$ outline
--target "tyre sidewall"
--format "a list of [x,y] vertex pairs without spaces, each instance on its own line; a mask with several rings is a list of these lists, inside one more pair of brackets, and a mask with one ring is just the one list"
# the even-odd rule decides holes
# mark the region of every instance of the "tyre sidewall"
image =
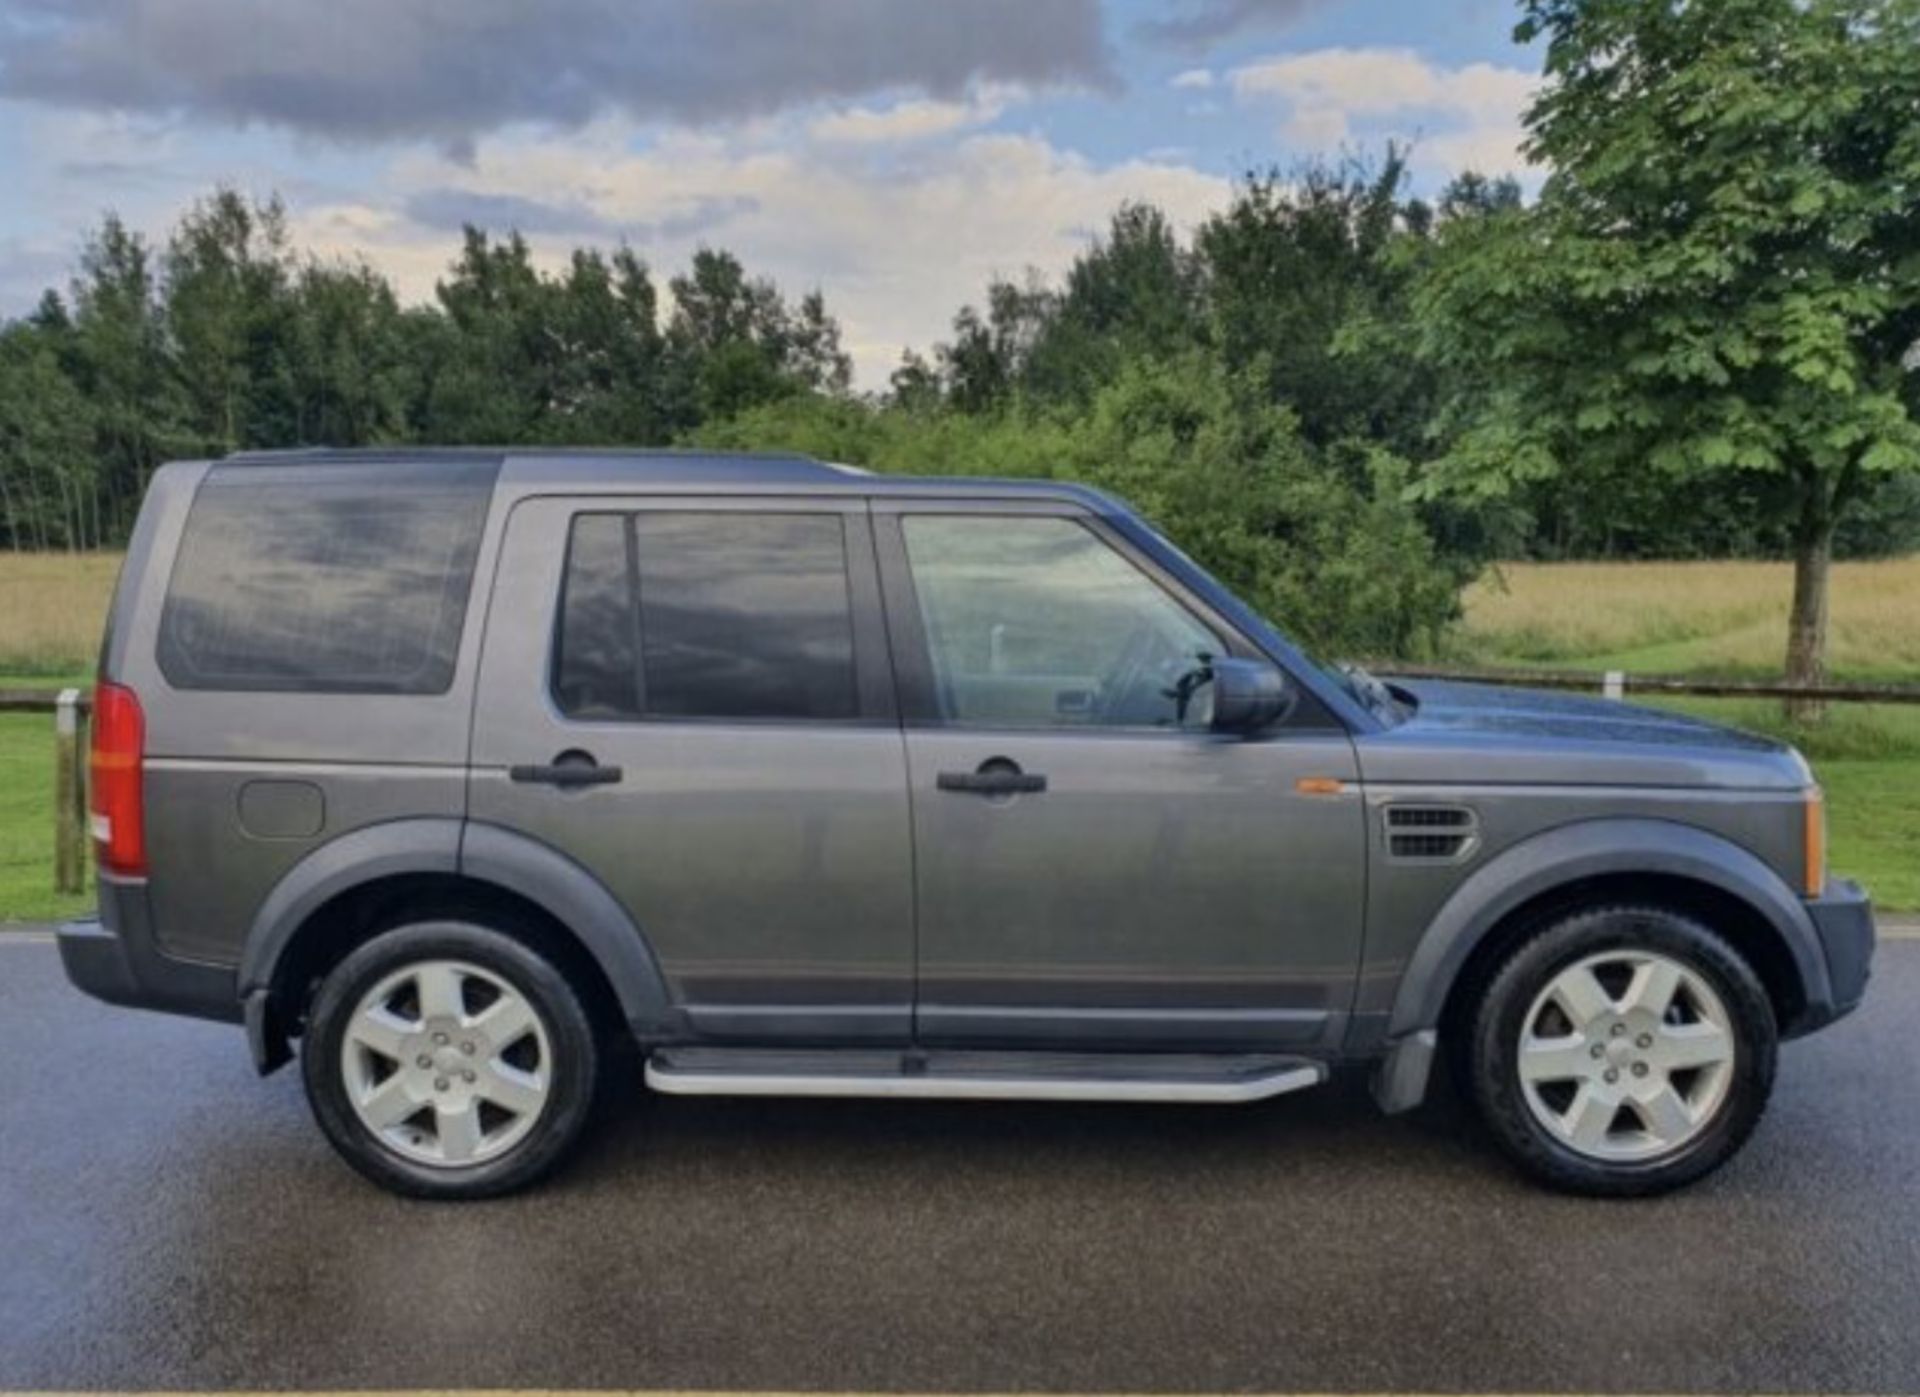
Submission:
[[[496,1196],[526,1186],[556,1166],[578,1139],[592,1110],[599,1056],[591,1023],[577,993],[559,970],[529,947],[500,931],[471,922],[438,920],[396,926],[358,947],[325,977],[312,1001],[302,1052],[302,1073],[310,1105],[321,1128],[342,1156],[364,1176],[394,1191],[425,1198],[476,1198]],[[553,1059],[547,1106],[525,1139],[501,1156],[466,1167],[444,1168],[409,1160],[386,1146],[359,1118],[349,1101],[340,1060],[343,1038],[362,997],[384,977],[409,964],[434,959],[466,961],[499,976],[524,996],[545,1023]]]
[[[1552,1184],[1578,1192],[1623,1195],[1655,1194],[1698,1179],[1723,1163],[1743,1145],[1764,1112],[1774,1079],[1778,1033],[1770,998],[1749,964],[1721,937],[1691,917],[1656,907],[1619,906],[1582,911],[1559,920],[1515,951],[1495,976],[1479,1009],[1472,1041],[1471,1078],[1475,1102],[1496,1139],[1523,1167]],[[1528,1106],[1518,1072],[1519,1045],[1528,1011],[1551,980],[1570,965],[1601,952],[1652,951],[1677,961],[1705,978],[1727,1009],[1737,1050],[1727,1096],[1709,1127],[1675,1151],[1645,1161],[1599,1161],[1579,1153],[1553,1135]]]

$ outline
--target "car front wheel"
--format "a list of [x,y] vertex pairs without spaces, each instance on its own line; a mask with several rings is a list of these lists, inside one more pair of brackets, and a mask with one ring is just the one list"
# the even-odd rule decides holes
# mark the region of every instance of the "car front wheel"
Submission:
[[323,980],[312,1004],[303,1052],[303,1075],[314,1115],[334,1146],[360,1172],[385,1187],[414,1196],[454,1199],[493,1196],[521,1188],[557,1165],[576,1143],[590,1114],[598,1063],[594,1037],[586,1009],[562,973],[533,950],[496,930],[467,922],[431,921],[396,927],[356,949]]
[[1771,1002],[1753,969],[1724,939],[1693,918],[1663,908],[1622,906],[1576,911],[1522,944],[1496,973],[1479,1008],[1472,1041],[1471,1083],[1477,1107],[1503,1149],[1532,1174],[1558,1187],[1591,1194],[1644,1195],[1679,1187],[1717,1168],[1741,1147],[1764,1111],[1775,1071],[1777,1029]]

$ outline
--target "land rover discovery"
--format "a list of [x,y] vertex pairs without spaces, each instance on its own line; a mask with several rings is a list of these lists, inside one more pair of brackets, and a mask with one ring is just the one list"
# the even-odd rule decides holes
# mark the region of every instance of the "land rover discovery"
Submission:
[[888,478],[792,457],[525,450],[277,452],[167,465],[152,479],[111,608],[92,719],[91,787],[101,915],[59,935],[71,980],[101,1000],[241,1023],[261,1073],[298,1057],[317,1122],[350,1164],[388,1188],[438,1198],[501,1194],[545,1174],[579,1141],[612,1048],[629,1044],[660,1093],[1245,1103],[1316,1085],[1340,1064],[1366,1064],[1386,1111],[1421,1103],[1440,1060],[1452,1064],[1497,1143],[1548,1184],[1600,1194],[1645,1194],[1696,1179],[1731,1156],[1756,1126],[1773,1084],[1777,1045],[1852,1010],[1866,986],[1874,934],[1865,894],[1827,872],[1820,789],[1794,750],[1704,721],[1596,699],[1375,677],[1312,660],[1121,503],[1067,483]]

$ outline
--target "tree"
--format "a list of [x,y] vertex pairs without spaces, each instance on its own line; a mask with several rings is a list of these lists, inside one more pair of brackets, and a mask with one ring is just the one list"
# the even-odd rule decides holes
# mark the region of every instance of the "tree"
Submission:
[[786,333],[786,362],[789,371],[810,391],[844,395],[849,390],[852,376],[851,358],[842,350],[840,325],[827,311],[822,292],[816,288],[805,295],[789,321]]
[[923,413],[937,410],[943,403],[942,385],[937,371],[922,355],[908,348],[902,352],[901,360],[890,376],[888,398],[890,405],[909,412]]
[[726,417],[797,391],[844,392],[851,380],[851,362],[840,347],[840,329],[817,290],[804,297],[798,312],[791,312],[777,288],[768,279],[751,277],[731,253],[703,248],[696,252],[689,272],[670,281],[674,309],[668,332],[668,345],[697,386],[698,410],[704,418]]
[[288,289],[292,271],[284,211],[278,200],[252,206],[234,190],[222,188],[190,209],[174,230],[163,256],[162,304],[174,371],[195,450],[213,454],[283,441],[293,429],[288,359],[292,307]]
[[110,214],[83,246],[79,275],[71,286],[73,334],[69,374],[92,410],[95,462],[109,506],[105,533],[124,538],[153,468],[184,445],[179,435],[180,397],[169,369],[168,349],[149,248],[143,239]]
[[1257,371],[1228,369],[1215,354],[1193,351],[1128,361],[1087,403],[1025,404],[1022,410],[971,414],[797,393],[697,429],[694,439],[713,448],[786,448],[890,473],[1058,478],[1079,481],[1120,494],[1293,637],[1332,653],[1362,656],[1416,656],[1430,651],[1456,611],[1461,574],[1437,555],[1419,517],[1404,499],[1406,467],[1378,450],[1362,450],[1360,462],[1335,461],[1302,439],[1292,412],[1272,402]]
[[1022,386],[1029,395],[1048,400],[1085,402],[1116,376],[1127,362],[1178,355],[1198,342],[1204,331],[1196,258],[1181,246],[1170,220],[1150,203],[1126,203],[1115,212],[1105,235],[1074,260],[1058,296],[1028,294],[1024,307],[1038,319],[1021,367]]
[[407,434],[411,371],[401,311],[390,284],[365,263],[309,261],[298,270],[292,288],[286,383],[291,418],[283,444],[351,446],[400,440]]
[[1379,167],[1352,160],[1335,166],[1313,161],[1289,175],[1271,171],[1249,174],[1229,207],[1203,224],[1195,238],[1213,344],[1231,365],[1261,365],[1272,396],[1294,407],[1306,436],[1319,445],[1358,435],[1406,453],[1421,445],[1433,407],[1429,378],[1407,349],[1404,326],[1413,258],[1400,249],[1404,240],[1423,242],[1431,222],[1430,209],[1405,197],[1406,153],[1392,147]]
[[100,547],[100,522],[88,405],[60,367],[56,344],[57,331],[41,323],[23,322],[0,329],[0,532],[13,549],[81,548]]
[[1022,285],[1000,278],[989,284],[987,313],[984,317],[971,305],[962,308],[953,321],[953,339],[935,348],[941,372],[953,404],[964,412],[989,412],[1006,404],[1022,384],[1035,349],[1057,315],[1057,296],[1031,268]]
[[[1474,499],[1504,498],[1531,482],[1565,481],[1598,497],[1648,486],[1666,499],[1693,487],[1751,488],[1752,507],[1791,536],[1795,580],[1785,664],[1790,683],[1812,685],[1824,678],[1829,564],[1837,525],[1876,477],[1920,469],[1915,373],[1920,306],[1920,0],[1523,0],[1519,40],[1546,39],[1545,85],[1526,115],[1531,154],[1550,170],[1536,204],[1457,223],[1418,294],[1424,353],[1467,385],[1443,425],[1453,441],[1422,487]],[[1819,712],[1804,700],[1789,707],[1800,718]]]
[[419,346],[429,359],[421,428],[426,439],[450,443],[516,443],[536,439],[541,417],[555,400],[556,348],[545,330],[548,294],[527,243],[517,231],[496,242],[482,228],[464,227],[460,255],[435,289],[442,321],[416,324]]

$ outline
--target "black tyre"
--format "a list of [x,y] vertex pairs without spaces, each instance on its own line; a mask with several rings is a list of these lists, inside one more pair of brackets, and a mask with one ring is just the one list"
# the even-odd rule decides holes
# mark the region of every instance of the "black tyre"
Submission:
[[394,1191],[420,1198],[466,1199],[496,1196],[528,1185],[555,1167],[577,1143],[591,1114],[599,1062],[599,1049],[585,1005],[561,971],[521,942],[485,926],[448,919],[397,926],[354,950],[322,981],[312,1002],[302,1055],[303,1079],[316,1120],[341,1155],[364,1176]]
[[1470,1043],[1470,1095],[1499,1145],[1523,1168],[1553,1186],[1581,1193],[1615,1196],[1649,1195],[1685,1185],[1719,1167],[1741,1147],[1764,1113],[1776,1071],[1777,1027],[1770,999],[1750,965],[1721,937],[1692,917],[1655,906],[1610,906],[1571,913],[1520,945],[1496,972],[1477,1010]]

